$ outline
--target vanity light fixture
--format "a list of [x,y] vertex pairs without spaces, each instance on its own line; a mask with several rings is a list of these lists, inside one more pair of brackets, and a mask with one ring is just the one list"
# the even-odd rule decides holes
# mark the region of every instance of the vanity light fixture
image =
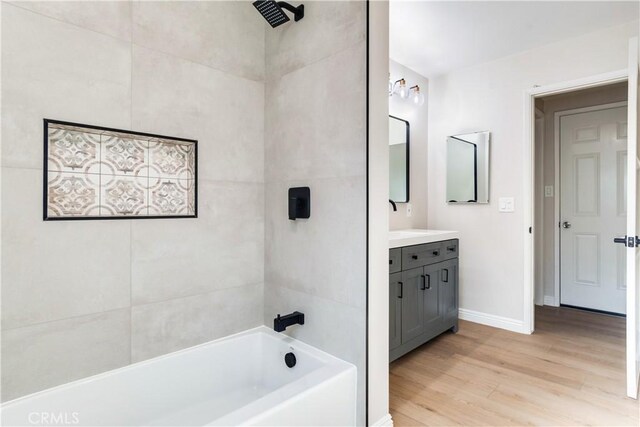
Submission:
[[405,79],[401,78],[392,83],[392,81],[389,75],[388,90],[389,96],[398,95],[402,99],[411,99],[414,105],[418,107],[424,105],[425,99],[424,94],[420,91],[420,87],[416,85],[409,87]]
[[424,104],[425,100],[424,94],[421,93],[419,85],[415,85],[409,89],[411,95],[411,99],[414,105],[418,106],[422,106]]

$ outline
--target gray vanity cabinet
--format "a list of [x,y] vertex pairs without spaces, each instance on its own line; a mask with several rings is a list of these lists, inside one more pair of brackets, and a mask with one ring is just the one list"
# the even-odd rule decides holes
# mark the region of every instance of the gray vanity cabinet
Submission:
[[389,303],[389,318],[390,322],[389,327],[389,344],[391,350],[401,345],[401,333],[402,321],[401,323],[402,309],[401,305],[402,303],[401,295],[402,277],[402,273],[394,273],[389,275],[389,296],[390,294]]
[[458,331],[458,239],[440,242],[404,247],[390,250],[390,268],[398,266],[398,257],[400,253],[402,267],[401,271],[390,274],[389,310],[390,324],[390,362],[448,330]]

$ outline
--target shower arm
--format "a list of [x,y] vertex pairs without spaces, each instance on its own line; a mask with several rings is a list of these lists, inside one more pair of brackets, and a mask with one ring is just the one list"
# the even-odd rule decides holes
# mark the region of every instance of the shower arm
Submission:
[[294,21],[298,21],[304,17],[304,5],[302,4],[297,7],[295,7],[287,2],[281,1],[276,3],[280,8],[285,9],[294,14]]

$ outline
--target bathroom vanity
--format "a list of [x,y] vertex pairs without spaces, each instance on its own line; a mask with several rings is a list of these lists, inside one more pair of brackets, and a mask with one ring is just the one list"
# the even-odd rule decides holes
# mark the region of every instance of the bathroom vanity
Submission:
[[389,239],[389,336],[390,362],[448,330],[457,331],[458,327],[458,265],[459,243],[457,232],[428,230],[405,230],[390,232]]

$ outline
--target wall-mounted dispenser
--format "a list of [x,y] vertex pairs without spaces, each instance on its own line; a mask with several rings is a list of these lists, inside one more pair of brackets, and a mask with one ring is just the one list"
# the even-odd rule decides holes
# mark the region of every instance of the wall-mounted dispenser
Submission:
[[288,190],[288,205],[289,219],[291,220],[310,218],[310,191],[309,187],[295,187]]

